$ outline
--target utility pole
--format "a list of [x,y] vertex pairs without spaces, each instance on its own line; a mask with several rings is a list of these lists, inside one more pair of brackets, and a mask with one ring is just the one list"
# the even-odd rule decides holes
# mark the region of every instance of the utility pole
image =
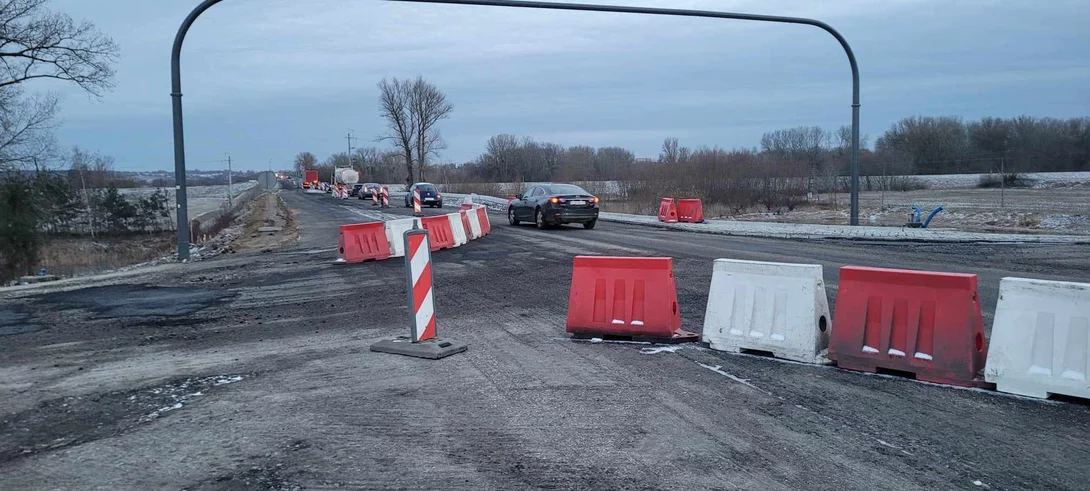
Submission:
[[352,153],[353,149],[352,142],[353,139],[359,139],[352,136],[352,130],[350,129],[346,137],[348,141],[348,158],[349,166],[352,167]]
[[226,158],[228,173],[228,185],[227,192],[228,204],[229,208],[233,209],[233,186],[232,169],[232,165],[231,158],[229,154],[225,154]]

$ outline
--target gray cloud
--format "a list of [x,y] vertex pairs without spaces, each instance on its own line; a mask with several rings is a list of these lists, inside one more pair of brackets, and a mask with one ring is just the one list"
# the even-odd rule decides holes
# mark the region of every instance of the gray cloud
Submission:
[[[296,152],[308,150],[323,156],[346,147],[345,133],[350,127],[366,142],[381,133],[375,83],[384,76],[425,76],[446,91],[455,105],[454,116],[440,127],[450,144],[443,157],[458,163],[476,156],[489,136],[503,131],[568,145],[627,146],[641,156],[654,156],[664,136],[678,136],[687,145],[754,146],[762,132],[801,124],[835,127],[849,122],[849,70],[844,54],[832,38],[816,28],[726,21],[474,7],[396,4],[366,0],[226,0],[207,12],[189,33],[182,59],[187,155],[192,162],[209,162],[229,151],[241,164],[262,169],[269,158],[284,167]],[[634,2],[642,5],[727,10],[814,17],[836,26],[855,47],[863,80],[863,131],[876,135],[898,118],[915,114],[1076,116],[1090,114],[1089,36],[1084,28],[1090,7],[1083,1],[1052,1],[1046,10],[1031,2],[944,1],[662,1]],[[169,49],[179,22],[196,2],[111,1],[106,9],[98,2],[56,0],[52,7],[92,21],[118,41],[123,51],[115,91],[96,102],[67,87],[42,86],[66,94],[60,140],[115,155],[121,169],[172,168],[169,92]]]

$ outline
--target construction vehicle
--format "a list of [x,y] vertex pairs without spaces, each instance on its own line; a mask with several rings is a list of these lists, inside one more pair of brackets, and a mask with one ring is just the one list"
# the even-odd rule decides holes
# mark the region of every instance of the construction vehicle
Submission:
[[359,179],[359,174],[353,168],[336,168],[334,172],[334,178],[335,186],[332,191],[333,197],[343,199],[348,197],[351,186],[357,183]]
[[304,171],[304,179],[302,185],[304,192],[315,193],[323,192],[319,188],[319,184],[318,171],[313,169],[308,169]]

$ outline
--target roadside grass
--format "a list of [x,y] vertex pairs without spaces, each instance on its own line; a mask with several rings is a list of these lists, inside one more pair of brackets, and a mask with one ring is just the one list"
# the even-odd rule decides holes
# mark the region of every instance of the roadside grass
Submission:
[[48,273],[64,276],[81,276],[119,268],[160,258],[171,253],[175,244],[175,236],[173,232],[116,237],[51,237],[43,248],[40,263]]

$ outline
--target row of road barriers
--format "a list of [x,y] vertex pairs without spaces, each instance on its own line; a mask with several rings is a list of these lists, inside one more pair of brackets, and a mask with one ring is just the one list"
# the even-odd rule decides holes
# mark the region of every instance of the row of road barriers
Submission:
[[489,234],[491,230],[486,207],[473,204],[471,209],[462,209],[455,213],[428,217],[399,219],[382,222],[370,222],[340,226],[337,263],[359,263],[372,260],[382,260],[394,257],[404,257],[406,253],[403,237],[406,232],[414,228],[424,228],[429,236],[428,242],[430,251],[435,251],[457,247]]
[[[848,370],[908,375],[918,380],[956,386],[994,388],[998,391],[1039,398],[1061,395],[1090,399],[1090,284],[1003,277],[990,342],[986,342],[976,275],[970,274],[846,266],[840,268],[835,313],[831,318],[821,265],[719,259],[714,262],[701,340],[717,351],[758,353],[803,363],[831,363]],[[671,258],[649,258],[578,256],[574,261],[566,329],[576,337],[607,337],[664,342],[693,341],[698,336],[682,330]]]
[[702,201],[699,199],[687,199],[661,198],[658,218],[660,222],[669,223],[676,223],[680,222],[689,223],[704,223],[705,221],[702,209]]

